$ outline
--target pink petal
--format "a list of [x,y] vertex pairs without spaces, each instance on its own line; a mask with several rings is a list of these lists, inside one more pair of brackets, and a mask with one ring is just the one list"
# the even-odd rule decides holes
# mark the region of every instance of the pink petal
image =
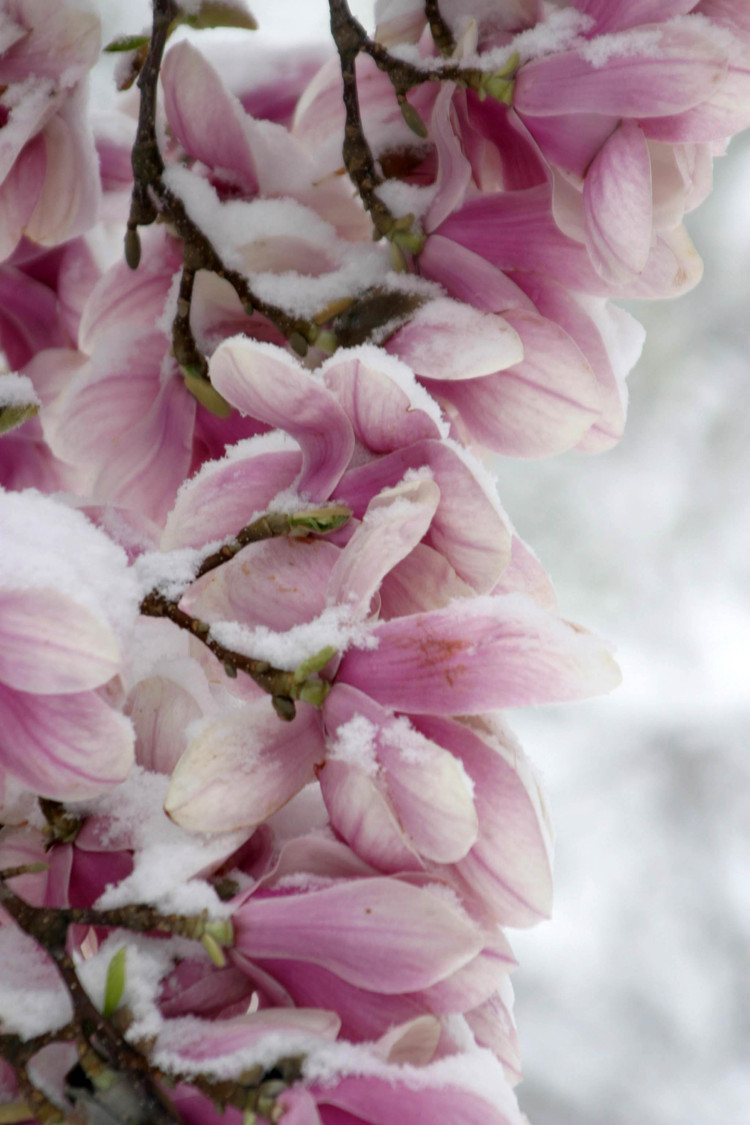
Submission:
[[483,943],[480,931],[440,895],[387,878],[370,878],[300,894],[269,898],[253,897],[234,914],[236,948],[247,957],[296,959],[320,965],[354,985],[391,995],[426,987],[456,971],[478,953]]
[[175,135],[187,153],[201,161],[211,169],[231,174],[240,180],[244,195],[255,195],[258,187],[255,165],[243,125],[245,114],[240,103],[225,87],[219,75],[200,52],[188,42],[182,41],[167,52],[161,70],[161,75],[167,119]]
[[66,343],[58,318],[58,303],[56,295],[49,287],[10,266],[4,265],[0,273],[0,335],[9,366],[15,369],[23,368],[38,351],[53,347],[58,347]]
[[699,0],[620,0],[614,3],[610,0],[577,0],[576,8],[590,16],[596,21],[596,34],[609,33],[643,24],[658,23],[689,12],[695,8]]
[[0,684],[0,763],[30,788],[44,796],[59,800],[78,800],[101,794],[106,788],[125,780],[133,760],[133,733],[129,722],[110,708],[93,691],[64,695],[39,696],[16,692]]
[[567,701],[611,690],[620,681],[619,669],[598,640],[544,612],[522,595],[476,598],[441,609],[380,624],[372,632],[379,645],[371,650],[352,649],[344,655],[336,681],[358,687],[380,703],[395,710],[423,714],[474,714],[503,707]]
[[290,434],[302,448],[302,470],[297,488],[313,498],[327,498],[336,485],[354,449],[354,437],[347,416],[328,390],[281,349],[240,338],[224,341],[212,356],[210,367],[211,379],[218,392],[244,413]]
[[170,775],[186,747],[186,728],[188,724],[202,717],[202,711],[194,697],[175,681],[160,675],[154,675],[137,683],[128,698],[124,711],[132,721],[136,736],[135,752],[138,764],[149,771]]
[[58,0],[22,0],[16,6],[15,19],[29,29],[30,33],[19,40],[0,58],[0,83],[22,81],[29,75],[54,79],[70,86],[81,79],[97,60],[101,43],[100,20],[94,13],[76,10]]
[[1,589],[0,594],[0,680],[11,687],[36,694],[53,695],[85,691],[104,684],[120,670],[121,656],[118,643],[109,625],[65,595],[49,589]]
[[343,1078],[334,1087],[324,1086],[315,1092],[318,1103],[323,1106],[334,1106],[342,1111],[341,1116],[323,1119],[337,1125],[357,1125],[362,1121],[374,1125],[391,1125],[397,1121],[420,1123],[448,1121],[468,1125],[522,1125],[523,1119],[509,1090],[501,1103],[495,1095],[491,1102],[464,1085],[462,1079],[467,1080],[458,1067],[455,1073],[455,1086],[446,1078],[431,1085],[414,1086],[388,1078],[372,1077]]
[[606,280],[625,283],[645,269],[650,250],[652,235],[652,191],[650,158],[643,132],[633,122],[623,122],[600,151],[587,172],[583,189],[584,220],[589,251],[595,264]]
[[393,568],[385,578],[380,589],[380,620],[386,620],[445,606],[455,598],[470,597],[473,592],[472,588],[458,576],[443,555],[423,543],[419,543],[410,554]]
[[27,237],[42,245],[56,245],[87,232],[97,219],[101,194],[98,161],[89,124],[85,115],[87,104],[86,90],[82,85],[65,102],[61,109],[46,125],[43,132],[46,154],[46,166],[44,184],[26,228]]
[[510,1085],[514,1085],[522,1079],[521,1063],[518,1040],[510,1006],[512,1002],[512,992],[505,998],[500,989],[496,994],[473,1010],[465,1014],[465,1018],[472,1030],[479,1045],[492,1051],[500,1059],[507,1079]]
[[[0,240],[0,261],[6,261],[12,254],[24,233],[26,226],[44,186],[47,156],[44,138],[38,135],[20,147],[26,136],[19,136],[16,144],[9,144],[4,135],[12,130],[12,116],[0,133]],[[7,174],[3,177],[3,166],[8,166]]]
[[350,420],[356,440],[374,453],[386,453],[421,440],[440,437],[439,412],[436,404],[426,396],[409,369],[395,360],[389,360],[382,350],[366,346],[337,354],[320,369],[325,383],[334,394]]
[[[594,111],[620,117],[653,117],[682,112],[711,98],[724,80],[726,72],[726,56],[708,36],[683,25],[645,28],[646,41],[641,49],[624,35],[619,52],[616,37],[602,45],[608,57],[601,65],[595,65],[575,51],[568,51],[533,60],[522,67],[517,75],[514,94],[514,106],[519,115],[559,115]],[[598,45],[595,39],[591,50],[595,52]]]
[[560,117],[525,117],[524,123],[550,165],[582,178],[596,154],[617,126],[619,120],[618,116],[608,116],[596,112],[590,111],[582,113],[570,113]]
[[224,460],[206,463],[197,475],[184,484],[166,521],[161,549],[170,550],[181,547],[199,547],[235,534],[256,516],[263,514],[274,496],[290,487],[299,471],[302,457],[289,441],[274,441],[274,447],[267,451],[269,443],[264,437],[250,439],[231,450]]
[[502,926],[529,926],[550,915],[552,902],[551,831],[538,785],[520,749],[498,723],[484,719],[459,723],[452,720],[426,716],[415,720],[416,726],[428,737],[448,748],[462,763],[474,783],[479,826],[478,838],[468,855],[456,862],[456,870],[468,889]]
[[238,828],[249,828],[261,823],[290,800],[313,776],[313,765],[323,759],[324,750],[319,718],[315,709],[301,703],[293,723],[281,723],[267,700],[263,700],[206,722],[193,737],[173,773],[165,804],[168,815],[185,829],[203,831],[226,831]]
[[340,549],[322,539],[299,540],[282,538],[252,545],[244,550],[234,559],[193,584],[181,602],[183,608],[207,621],[230,620],[251,625],[264,625],[280,633],[304,621],[311,621],[327,607],[326,591],[329,580],[342,553]]
[[339,553],[330,575],[328,593],[331,602],[351,604],[355,612],[366,615],[372,598],[389,571],[411,552],[427,532],[440,501],[440,490],[432,479],[417,479],[381,491],[370,501],[362,521],[343,551]]
[[539,457],[565,451],[577,444],[596,419],[599,411],[599,389],[588,361],[567,333],[556,324],[535,312],[515,309],[505,314],[524,342],[525,357],[522,362],[509,369],[478,379],[449,383],[428,383],[429,387],[455,406],[473,437],[489,448],[508,456]]
[[[457,761],[443,743],[423,737],[402,718],[398,720],[362,693],[338,684],[327,698],[324,711],[327,731],[335,749],[337,740],[356,724],[365,721],[381,773],[378,777],[410,845],[426,858],[439,863],[453,863],[465,856],[477,838],[478,824],[471,787]],[[337,764],[334,760],[327,763],[326,767]]]
[[317,776],[333,828],[363,860],[379,871],[393,873],[421,868],[421,864],[382,788],[375,779],[358,766],[329,756]]
[[458,134],[458,126],[455,122],[455,112],[452,107],[455,84],[446,81],[441,86],[434,106],[430,124],[430,137],[436,147],[438,166],[436,185],[437,189],[424,220],[424,229],[429,232],[435,229],[448,215],[462,205],[471,178],[472,168],[462,150]]
[[[143,247],[142,260],[137,271],[131,270],[124,261],[119,261],[104,274],[94,288],[84,308],[81,321],[79,343],[81,350],[91,354],[99,340],[113,330],[121,332],[128,328],[142,337],[150,338],[150,333],[161,316],[174,274],[180,268],[181,259],[174,241],[161,230],[152,234],[142,235]],[[167,342],[162,335],[164,349]]]
[[466,380],[489,374],[519,363],[524,357],[523,343],[509,322],[499,316],[483,314],[466,304],[439,298],[420,308],[406,325],[389,338],[386,349],[409,365],[418,376],[438,380]]
[[423,276],[439,282],[451,296],[483,311],[499,313],[514,307],[533,308],[532,304],[521,289],[502,272],[479,254],[440,234],[432,234],[427,240],[419,259],[419,269]]
[[509,558],[510,533],[496,498],[479,478],[463,450],[444,441],[421,441],[346,473],[336,491],[336,496],[349,505],[357,517],[361,518],[371,498],[385,488],[399,483],[408,470],[427,466],[440,489],[440,502],[424,541],[445,556],[459,576],[480,592],[488,590],[497,580]]

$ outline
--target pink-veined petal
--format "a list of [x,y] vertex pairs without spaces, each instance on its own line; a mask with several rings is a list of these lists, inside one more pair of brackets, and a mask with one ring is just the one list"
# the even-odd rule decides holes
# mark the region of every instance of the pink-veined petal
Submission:
[[[681,112],[710,99],[725,79],[727,62],[725,54],[710,37],[693,28],[680,24],[668,26],[653,25],[643,30],[642,41],[635,42],[625,33],[619,40],[616,33],[605,45],[593,41],[590,60],[578,51],[567,51],[532,60],[521,68],[515,81],[514,106],[519,115],[559,116],[564,114],[594,112],[621,117],[654,117]],[[601,64],[599,46],[606,53]]]

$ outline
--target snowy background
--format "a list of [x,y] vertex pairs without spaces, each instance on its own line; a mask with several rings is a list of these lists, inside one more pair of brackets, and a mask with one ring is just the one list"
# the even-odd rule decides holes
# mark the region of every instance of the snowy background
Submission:
[[[544,777],[557,832],[556,909],[552,923],[512,937],[521,966],[515,975],[518,1020],[526,1077],[518,1095],[533,1125],[746,1125],[750,1122],[750,877],[747,870],[750,817],[749,693],[750,653],[750,224],[750,141],[739,140],[716,166],[716,191],[688,224],[707,268],[701,287],[678,302],[631,308],[649,330],[644,356],[630,378],[631,404],[627,433],[617,450],[598,458],[569,455],[544,462],[504,462],[497,466],[503,504],[556,581],[562,613],[614,640],[625,679],[617,694],[594,703],[512,714],[512,722]],[[327,34],[325,0],[250,0],[263,31],[288,44]],[[144,0],[98,0],[110,34],[137,29],[149,10]],[[364,19],[371,6],[364,0],[351,6]]]

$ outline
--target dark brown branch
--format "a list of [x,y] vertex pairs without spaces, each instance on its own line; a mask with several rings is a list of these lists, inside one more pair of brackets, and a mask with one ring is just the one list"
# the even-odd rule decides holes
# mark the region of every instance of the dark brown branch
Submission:
[[[252,658],[228,648],[212,637],[210,624],[186,612],[179,607],[179,600],[168,599],[156,588],[141,601],[140,612],[146,616],[166,618],[204,644],[222,663],[228,676],[235,677],[239,670],[252,678],[261,689],[271,695],[273,705],[282,720],[292,721],[296,715],[294,700],[301,699],[319,705],[323,703],[328,687],[324,681],[308,679],[307,675],[275,668],[266,661]],[[235,537],[205,559],[196,573],[196,580],[231,560],[242,549],[250,544],[282,536],[320,534],[332,532],[345,524],[352,515],[346,506],[332,504],[321,508],[293,513],[268,513],[241,529]]]
[[[55,962],[68,990],[75,1015],[71,1025],[89,1047],[96,1043],[96,1054],[103,1053],[111,1068],[129,1074],[129,1081],[147,1115],[146,1119],[154,1125],[174,1125],[181,1120],[173,1106],[164,1099],[148,1060],[124,1039],[111,1023],[96,1008],[80,982],[73,962],[66,949],[67,928],[72,921],[88,922],[89,917],[111,917],[120,913],[70,910],[57,910],[33,907],[15,895],[5,883],[0,880],[0,901],[22,930],[46,950]],[[61,1038],[69,1038],[70,1025],[61,1034]],[[18,1073],[22,1078],[25,1062],[22,1058]],[[24,1083],[24,1095],[28,1097],[31,1093]],[[34,1053],[41,1048],[34,1039]],[[134,912],[151,908],[133,907]]]
[[455,40],[451,31],[441,15],[439,4],[439,0],[425,0],[425,11],[433,40],[439,51],[444,55],[450,55],[455,48]]
[[[153,28],[147,57],[138,79],[141,96],[137,133],[131,156],[134,182],[125,242],[125,257],[131,268],[137,269],[140,259],[138,227],[151,224],[160,216],[172,226],[183,243],[185,262],[188,273],[203,269],[213,272],[230,283],[246,308],[254,308],[268,319],[288,338],[295,333],[311,344],[318,335],[318,327],[314,322],[301,321],[281,308],[258,298],[252,291],[246,278],[240,273],[227,267],[207,237],[189,216],[182,202],[163,182],[164,165],[156,134],[156,109],[158,80],[166,41],[176,10],[172,0],[153,0]],[[199,353],[189,330],[189,296],[187,315],[180,318],[183,324],[175,329],[177,348],[183,348],[190,359],[189,366],[196,366],[203,375],[205,360]],[[192,281],[186,280],[186,287],[192,291]]]

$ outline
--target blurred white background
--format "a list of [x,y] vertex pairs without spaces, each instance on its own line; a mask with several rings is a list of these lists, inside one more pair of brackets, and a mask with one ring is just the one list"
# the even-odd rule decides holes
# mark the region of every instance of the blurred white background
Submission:
[[[678,302],[632,308],[649,330],[643,358],[630,378],[631,404],[627,433],[616,451],[595,459],[572,454],[544,462],[504,462],[497,466],[503,503],[556,582],[562,614],[614,640],[625,678],[619,692],[598,702],[512,714],[511,720],[544,778],[557,831],[556,908],[552,923],[512,936],[520,965],[515,977],[518,1021],[526,1076],[518,1095],[533,1125],[747,1125],[750,1121],[750,873],[750,757],[748,753],[750,648],[750,141],[741,140],[716,165],[716,192],[688,223],[707,267],[702,285]],[[288,44],[327,34],[326,0],[249,0],[264,32]],[[148,12],[146,0],[96,0],[108,35],[137,30]],[[373,5],[362,0],[351,5],[365,21]]]

